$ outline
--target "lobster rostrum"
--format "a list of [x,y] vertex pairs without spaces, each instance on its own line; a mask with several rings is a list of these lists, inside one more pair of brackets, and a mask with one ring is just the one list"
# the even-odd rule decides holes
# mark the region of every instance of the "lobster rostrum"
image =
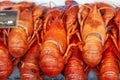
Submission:
[[107,37],[107,27],[108,21],[110,21],[114,16],[115,11],[114,8],[104,3],[97,3],[93,4],[86,4],[81,7],[78,14],[78,18],[80,26],[80,31],[82,39],[82,41],[86,44],[84,44],[82,49],[81,49],[83,53],[82,56],[83,56],[83,60],[91,67],[94,67],[95,66],[101,61],[103,49],[104,42],[106,41]]

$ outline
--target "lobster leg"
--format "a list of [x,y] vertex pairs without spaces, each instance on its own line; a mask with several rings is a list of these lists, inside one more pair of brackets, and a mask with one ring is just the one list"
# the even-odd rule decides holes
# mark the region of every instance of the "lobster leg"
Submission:
[[85,76],[89,76],[88,75],[91,69],[89,66],[86,66],[84,70],[85,74]]
[[110,33],[115,37],[116,43],[118,40],[119,30],[114,20],[112,19],[108,24],[108,32],[110,30],[109,34]]
[[115,36],[110,35],[112,36],[110,36],[116,48],[113,48],[115,54],[118,58],[120,61],[120,52],[118,46],[114,37]]
[[42,16],[43,12],[43,10],[41,6],[37,6],[33,8],[33,13],[34,27],[34,32],[32,38],[33,36],[32,40],[34,37],[35,36],[36,36],[38,44],[41,45],[40,42],[39,33],[37,32],[41,32],[42,28],[42,19],[40,17]]
[[77,43],[71,43],[69,44],[63,57],[65,61],[66,62],[67,62],[71,55],[71,53],[69,51],[71,48],[72,47],[78,46],[82,51],[83,43],[84,42],[79,42]]
[[67,46],[70,42],[68,41],[71,39],[72,35],[75,35],[73,34],[78,33],[77,29],[76,31],[72,32],[68,34],[67,35]]
[[42,24],[42,22],[41,22],[38,28],[36,33],[36,37],[39,45],[40,45],[40,39],[38,34],[40,33],[37,33],[41,28]]
[[7,40],[6,35],[8,38],[8,32],[4,29],[3,28],[3,32],[4,40],[4,44],[7,45]]
[[[32,36],[29,41],[29,48],[31,45],[31,43],[32,45],[37,38],[37,41],[40,46],[40,40],[38,32],[41,28],[42,24],[41,20],[40,22],[40,26],[39,24],[37,29],[34,29],[34,32]],[[35,24],[36,24],[34,28],[36,27],[38,22],[40,21],[38,19]],[[35,37],[36,39],[34,39]]]
[[44,21],[43,28],[43,34],[45,34],[47,29],[47,27],[50,23],[50,21],[49,21],[51,17],[51,15],[47,15]]
[[84,22],[88,15],[91,10],[90,5],[88,4],[86,4],[82,6],[79,10],[78,15],[78,20],[80,25],[80,29],[81,31],[84,24]]
[[114,44],[118,51],[119,51],[119,50],[116,39],[113,35],[110,35],[111,39],[112,39]]
[[29,49],[35,41],[36,41],[36,37],[30,41],[28,47]]
[[21,60],[21,56],[20,58],[13,58],[12,61],[14,66],[18,64]]
[[79,46],[77,45],[81,43],[76,44],[74,43],[70,44],[69,44],[65,53],[63,57],[65,61],[66,62],[67,62],[71,55],[71,53],[69,53],[69,51],[71,48],[71,47],[75,46]]
[[76,21],[76,24],[75,24],[68,28],[67,33],[67,43],[68,45],[70,40],[72,36],[72,35],[76,34],[80,42],[81,40],[82,42],[78,29],[77,31],[77,26],[78,26]]

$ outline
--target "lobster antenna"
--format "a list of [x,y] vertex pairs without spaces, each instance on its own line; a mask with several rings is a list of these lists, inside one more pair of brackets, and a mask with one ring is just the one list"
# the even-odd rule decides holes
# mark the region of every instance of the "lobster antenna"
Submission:
[[113,8],[107,7],[102,7],[98,9],[100,10],[104,9],[108,9],[115,10]]
[[85,4],[76,4],[71,6],[70,6],[66,12],[64,13],[66,13],[72,8],[75,6],[82,6],[86,7],[90,9],[91,12],[92,8]]
[[57,5],[52,1],[50,1],[49,4],[50,8],[52,8],[52,3],[55,7]]
[[112,6],[111,5],[107,5],[107,6],[99,8],[99,11],[103,9],[109,9],[114,10]]
[[37,6],[47,5],[47,3],[42,3]]
[[54,9],[48,11],[47,13],[58,10],[59,12],[59,9],[58,8],[54,8]]
[[6,10],[13,7],[13,5],[9,5],[11,6],[4,6],[0,7],[0,11],[5,10]]

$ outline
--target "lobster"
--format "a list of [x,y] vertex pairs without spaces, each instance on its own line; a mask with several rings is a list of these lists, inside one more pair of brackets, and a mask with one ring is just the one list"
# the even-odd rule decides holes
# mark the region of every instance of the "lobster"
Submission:
[[[33,17],[32,10],[28,9],[33,7],[31,5],[31,3],[29,6],[29,3],[19,3],[18,5],[12,7],[12,10],[16,10],[19,11],[19,18],[17,22],[17,26],[14,28],[12,28],[8,34],[8,45],[9,51],[12,56],[16,58],[21,57],[23,56],[35,40],[33,37],[31,40],[32,35],[35,34],[34,32]],[[22,10],[22,7],[26,9]],[[26,4],[26,8],[24,5]]]
[[[67,62],[67,59],[65,58],[69,58],[70,54],[68,54],[69,47],[66,52],[66,46],[70,45],[65,43],[68,42],[69,39],[66,39],[67,34],[66,33],[66,29],[64,25],[66,25],[61,21],[64,21],[64,18],[68,12],[65,13],[65,10],[63,10],[62,11],[61,6],[57,6],[59,7],[52,8],[48,11],[47,12],[44,20],[43,29],[43,35],[44,33],[42,40],[41,53],[39,57],[40,61],[39,60],[40,67],[45,74],[50,77],[54,77],[58,75],[62,70],[64,67],[65,62]],[[74,14],[77,14],[76,10],[73,14],[72,14],[68,14],[68,16],[71,15],[73,15],[72,19],[74,18]],[[69,12],[70,13],[70,11],[71,9],[73,10],[74,8],[71,8],[69,10],[68,8]],[[51,64],[48,64],[48,60],[50,62],[51,60]],[[70,28],[74,23],[69,26]],[[59,64],[59,65],[56,64],[60,63]],[[62,8],[64,8],[63,6]]]
[[20,79],[23,80],[28,80],[26,79],[33,80],[42,80],[41,76],[40,75],[40,71],[38,63],[38,57],[40,52],[40,48],[38,44],[36,43],[34,43],[30,48],[27,53],[23,58],[21,61],[20,66],[19,64],[20,74]]
[[103,53],[103,58],[100,64],[99,73],[98,78],[99,76],[99,80],[118,80],[119,75],[118,60],[117,61],[118,57],[115,55],[116,51],[119,53],[117,50],[117,49],[114,44],[111,38],[108,37],[107,42],[106,40],[105,46],[107,46],[107,48]]
[[14,68],[12,61],[10,54],[9,54],[7,45],[4,44],[4,38],[3,34],[4,36],[3,30],[1,30],[0,37],[0,79],[3,80],[7,79],[9,77],[13,70],[13,66]]
[[[62,11],[58,9],[52,9],[54,10],[50,9],[53,11],[50,11],[46,14],[43,26],[44,33],[41,46],[41,52],[39,56],[39,64],[41,69],[44,73],[46,75],[50,77],[54,77],[56,76],[63,70],[65,62],[64,64],[64,60],[62,56],[64,53],[67,45],[66,44],[66,33],[62,20],[60,18]],[[59,12],[59,15],[51,15],[55,13],[56,13]]]
[[[88,70],[86,69],[85,71],[85,63],[83,61],[81,53],[82,55],[82,53],[79,48],[78,46],[75,46],[71,47],[72,48],[68,51],[72,54],[71,55],[66,65],[65,70],[65,76],[66,80],[72,80],[70,79],[75,80],[86,80],[86,76],[84,75],[88,75],[85,73],[88,73],[89,69]],[[80,40],[78,40],[76,35],[73,35],[70,42],[75,43],[76,43]]]
[[107,4],[103,3],[95,3],[93,4],[86,4],[82,6],[81,7],[78,13],[78,19],[80,26],[80,31],[82,42],[84,42],[84,44],[82,48],[81,49],[82,53],[83,51],[82,57],[83,55],[83,60],[85,61],[87,65],[91,67],[94,67],[101,61],[102,57],[103,47],[105,40],[106,42],[107,36],[107,25],[108,23],[114,16],[115,11],[114,8]]

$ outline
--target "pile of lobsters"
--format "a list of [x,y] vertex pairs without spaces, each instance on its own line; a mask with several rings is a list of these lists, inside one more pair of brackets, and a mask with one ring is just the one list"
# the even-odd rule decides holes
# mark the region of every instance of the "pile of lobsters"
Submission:
[[72,0],[66,0],[65,5],[61,6],[57,6],[53,7],[49,6],[38,5],[33,2],[27,2],[25,1],[16,3],[9,1],[4,1],[0,2],[0,11],[17,11],[19,12],[17,21],[17,25],[13,28],[0,28],[0,80],[6,80],[10,76],[13,71],[14,66],[18,66],[20,73],[20,80],[43,80],[44,76],[48,76],[52,78],[56,77],[60,73],[64,75],[66,80],[86,80],[87,77],[91,69],[95,72],[99,80],[118,80],[119,75],[120,63],[120,8],[118,7],[116,8],[106,3],[100,2],[93,3],[79,4]]

